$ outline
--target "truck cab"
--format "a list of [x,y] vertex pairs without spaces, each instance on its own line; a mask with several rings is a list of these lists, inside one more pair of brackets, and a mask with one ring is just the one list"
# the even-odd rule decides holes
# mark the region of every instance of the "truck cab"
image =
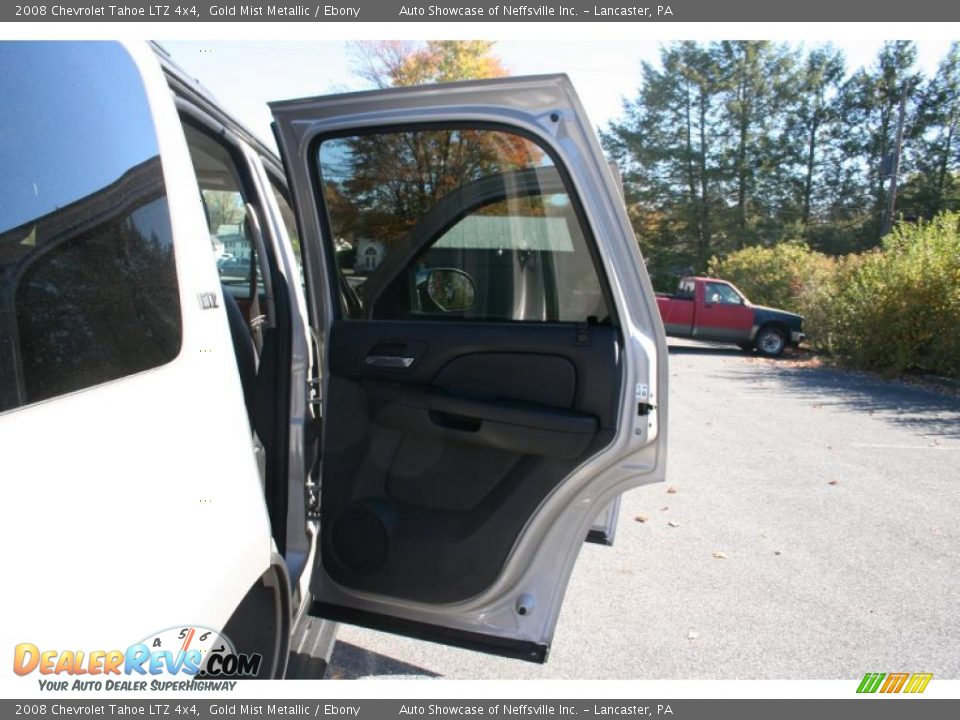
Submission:
[[675,295],[657,293],[657,304],[666,332],[669,336],[736,344],[747,352],[755,350],[768,357],[778,357],[789,346],[799,344],[805,337],[802,331],[802,317],[796,314],[751,303],[742,292],[730,282],[716,278],[691,276],[680,279]]
[[[2,642],[78,648],[124,647],[150,637],[154,646],[196,638],[261,657],[256,677],[283,677],[305,644],[328,642],[340,621],[537,662],[545,662],[570,573],[584,539],[626,489],[663,480],[666,460],[667,353],[653,292],[614,179],[576,94],[566,76],[518,78],[288,100],[271,104],[280,156],[244,128],[158,47],[92,42],[0,43],[4,175],[0,187],[0,429],[7,494],[0,515],[8,574],[23,581],[5,605],[18,624],[3,631]],[[71,612],[62,612],[63,588],[70,588]]]

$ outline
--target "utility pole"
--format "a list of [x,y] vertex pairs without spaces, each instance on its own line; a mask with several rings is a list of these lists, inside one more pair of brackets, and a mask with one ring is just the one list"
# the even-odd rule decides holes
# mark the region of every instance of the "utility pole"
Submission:
[[885,216],[881,236],[887,235],[892,229],[896,206],[896,201],[898,185],[898,178],[900,166],[905,120],[907,93],[907,84],[904,83],[900,97],[898,122],[891,174],[889,197],[889,205]]

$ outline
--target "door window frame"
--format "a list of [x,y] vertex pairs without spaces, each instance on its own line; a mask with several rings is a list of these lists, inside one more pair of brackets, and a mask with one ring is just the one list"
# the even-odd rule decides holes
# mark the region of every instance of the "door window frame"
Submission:
[[[621,327],[617,306],[610,287],[610,282],[593,229],[570,173],[552,146],[537,135],[517,126],[501,122],[463,120],[459,121],[393,123],[319,133],[310,139],[306,154],[309,159],[307,165],[322,237],[328,287],[339,287],[335,275],[338,267],[334,249],[334,238],[328,205],[324,193],[320,159],[320,146],[326,141],[347,138],[420,131],[471,130],[499,132],[516,136],[528,141],[548,156],[561,181],[581,230],[608,314],[608,324],[615,328]],[[368,322],[364,319],[354,319],[345,316],[341,298],[330,298],[333,321],[356,322]],[[464,215],[455,213],[450,224],[437,233],[436,238]],[[531,322],[505,320],[487,321],[463,320],[470,323],[485,322]],[[576,325],[581,323],[572,322],[547,321],[547,324]],[[396,320],[414,323],[426,320]]]

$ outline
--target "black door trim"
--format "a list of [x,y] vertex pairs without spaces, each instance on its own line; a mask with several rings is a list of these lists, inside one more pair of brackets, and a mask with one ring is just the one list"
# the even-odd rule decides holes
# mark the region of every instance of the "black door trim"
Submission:
[[546,663],[549,650],[549,645],[443,627],[342,606],[320,601],[313,601],[309,613],[313,616],[413,638],[539,664]]

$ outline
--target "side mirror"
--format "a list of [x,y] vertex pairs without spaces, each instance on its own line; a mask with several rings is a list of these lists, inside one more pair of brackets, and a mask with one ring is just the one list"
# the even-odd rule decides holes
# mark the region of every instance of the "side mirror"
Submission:
[[462,312],[472,308],[475,300],[475,286],[471,277],[464,271],[453,268],[433,268],[420,275],[423,279],[418,282],[418,286],[425,289],[428,298],[443,312]]

